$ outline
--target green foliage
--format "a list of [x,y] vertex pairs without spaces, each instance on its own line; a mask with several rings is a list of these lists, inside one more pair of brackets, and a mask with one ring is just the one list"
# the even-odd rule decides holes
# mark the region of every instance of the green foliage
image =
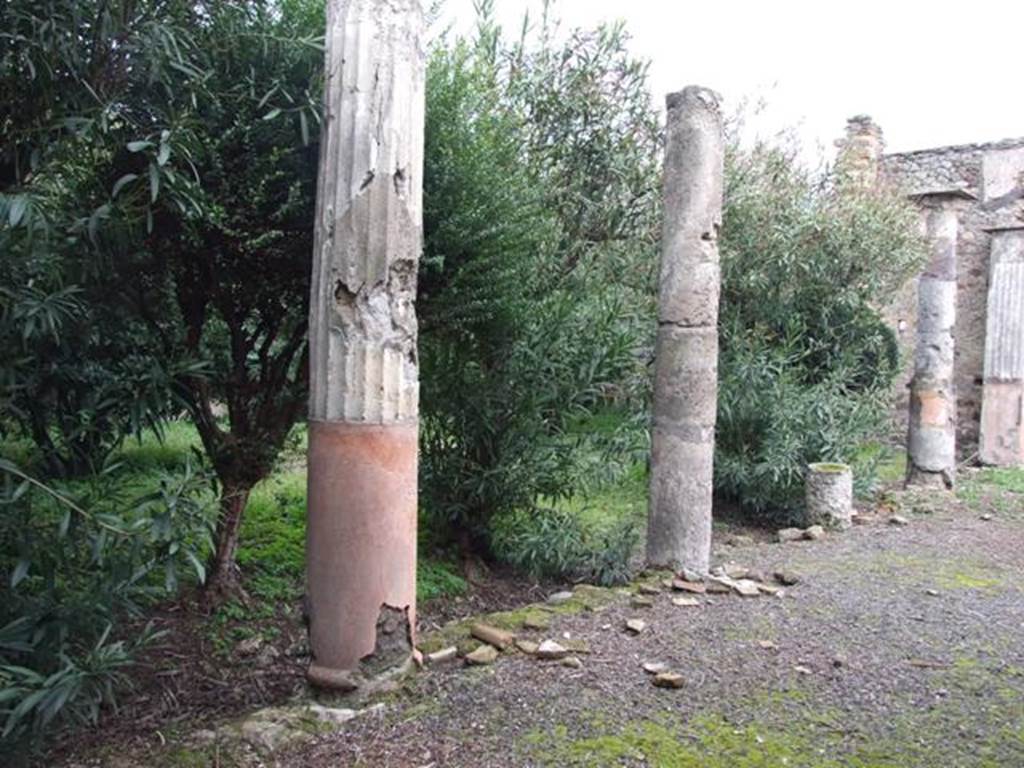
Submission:
[[130,644],[110,638],[112,629],[127,613],[136,613],[156,599],[176,592],[181,577],[201,581],[206,577],[202,560],[211,543],[210,478],[187,461],[179,472],[163,474],[141,494],[116,478],[117,466],[108,466],[102,474],[61,486],[41,482],[6,460],[0,460],[0,572],[5,576],[0,591],[0,742],[10,748],[36,739],[53,723],[96,719],[101,706],[112,702],[116,689],[125,683],[123,668],[130,664],[133,650],[153,636],[147,631]]
[[627,517],[607,528],[586,527],[578,515],[564,509],[535,509],[512,512],[492,520],[491,536],[495,555],[535,578],[569,577],[604,586],[626,582],[630,576],[629,561],[638,544],[639,534],[635,520]]
[[[484,3],[477,39],[434,48],[428,67],[425,184],[425,246],[419,285],[422,375],[422,494],[430,525],[467,547],[498,553],[492,542],[491,519],[507,515],[521,521],[535,516],[542,526],[549,513],[538,510],[538,499],[564,500],[588,484],[590,444],[605,439],[601,434],[573,432],[573,426],[637,375],[640,313],[626,282],[611,278],[632,230],[622,222],[599,232],[596,210],[614,206],[610,196],[621,194],[621,184],[596,187],[584,178],[588,169],[572,167],[590,152],[589,168],[608,161],[621,141],[616,132],[632,130],[630,100],[619,102],[621,81],[610,76],[609,55],[626,62],[622,38],[609,34],[590,46],[554,48],[545,34],[536,48],[505,47]],[[578,86],[563,105],[573,120],[595,115],[561,151],[552,142],[556,131],[573,131],[554,117],[545,122],[548,139],[531,132],[541,127],[540,114],[555,105],[551,80],[557,73]],[[584,248],[578,234],[584,228],[594,229]],[[499,553],[521,562],[529,562],[505,547]],[[504,541],[526,541],[518,534]],[[636,84],[643,74],[630,71]]]
[[124,435],[156,424],[170,404],[169,384],[179,372],[141,354],[142,325],[125,316],[108,283],[111,255],[129,250],[152,219],[152,205],[158,197],[187,211],[193,186],[186,138],[179,138],[176,97],[197,84],[197,74],[190,63],[193,50],[185,21],[191,12],[189,3],[91,0],[14,0],[4,4],[0,26],[0,252],[0,341],[7,353],[0,364],[1,431],[15,426],[37,443],[47,473],[65,475],[98,469]]
[[451,564],[442,561],[420,559],[418,563],[417,576],[417,600],[422,601],[458,595],[466,591],[468,586],[466,581],[459,575]]
[[743,150],[733,144],[728,155],[722,234],[722,300],[720,314],[719,410],[716,437],[716,488],[751,510],[782,516],[793,513],[801,506],[804,467],[812,461],[853,461],[862,442],[884,428],[889,392],[899,365],[896,341],[877,310],[877,297],[891,295],[921,264],[922,254],[912,207],[886,194],[838,188],[814,178],[780,145]]

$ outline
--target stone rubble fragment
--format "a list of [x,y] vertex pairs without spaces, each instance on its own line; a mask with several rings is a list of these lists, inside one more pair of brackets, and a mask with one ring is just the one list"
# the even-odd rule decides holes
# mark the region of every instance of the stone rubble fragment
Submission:
[[758,583],[747,579],[738,579],[733,584],[733,590],[738,594],[744,597],[759,597],[761,593]]
[[562,591],[551,594],[547,599],[547,603],[551,605],[561,605],[571,600],[574,596],[573,592],[566,591]]
[[749,569],[744,566],[738,565],[734,563],[729,563],[724,566],[724,573],[728,578],[735,579],[744,579],[748,577]]
[[654,676],[652,682],[655,687],[670,689],[679,689],[683,687],[685,682],[683,676],[677,673],[669,672],[663,672]]
[[654,606],[654,601],[649,597],[639,595],[632,597],[631,604],[633,608],[649,608]]
[[776,643],[770,640],[761,640],[757,642],[761,649],[768,650],[776,650],[778,647]]
[[428,654],[425,658],[427,663],[431,665],[447,662],[453,660],[457,657],[458,650],[456,646],[451,646]]
[[703,575],[698,572],[687,568],[683,568],[678,575],[681,579],[687,582],[701,582],[703,579]]
[[707,592],[715,594],[728,594],[733,590],[735,582],[727,577],[720,576],[718,577],[709,577],[707,584]]
[[559,663],[565,667],[573,669],[583,669],[583,663],[577,656],[568,656],[561,659]]
[[696,598],[688,597],[677,597],[672,599],[672,604],[677,607],[697,607],[700,605],[700,601]]
[[465,661],[468,665],[475,666],[480,666],[489,665],[495,662],[499,655],[499,650],[489,644],[484,644],[465,656]]
[[472,626],[470,632],[471,636],[497,648],[503,650],[510,646],[514,641],[515,637],[514,633],[489,625],[481,623],[477,623]]
[[676,579],[672,583],[672,589],[676,591],[683,591],[695,594],[704,594],[706,591],[706,586],[703,582]]
[[633,634],[641,634],[646,628],[646,622],[640,619],[634,619],[636,618],[626,620],[625,625],[626,629]]
[[893,515],[888,519],[889,524],[894,526],[903,527],[909,525],[909,521],[906,517],[899,515]]
[[538,649],[539,645],[538,643],[528,640],[522,639],[516,639],[515,644],[518,650],[527,655],[535,655]]
[[661,593],[660,588],[651,584],[641,584],[638,588],[638,592],[642,595],[657,595]]
[[646,662],[641,666],[646,673],[654,675],[661,674],[669,670],[668,664],[661,662]]
[[550,660],[559,660],[569,655],[569,650],[557,642],[552,640],[545,640],[540,643],[534,655],[538,659],[547,661]]

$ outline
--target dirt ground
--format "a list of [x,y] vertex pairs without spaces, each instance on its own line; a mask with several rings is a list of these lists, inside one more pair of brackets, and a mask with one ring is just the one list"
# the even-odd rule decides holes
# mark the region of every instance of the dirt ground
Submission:
[[[145,721],[136,729],[101,728],[59,754],[61,765],[360,766],[587,766],[899,768],[1020,767],[1024,761],[1024,494],[981,490],[941,503],[931,496],[892,494],[872,521],[823,540],[778,544],[719,531],[714,561],[736,563],[770,575],[781,569],[801,576],[782,596],[705,595],[697,607],[676,607],[668,590],[652,596],[653,607],[634,607],[629,593],[612,590],[590,608],[552,613],[547,631],[518,630],[520,638],[552,639],[579,647],[580,669],[539,661],[520,653],[503,654],[492,666],[466,667],[460,660],[424,670],[379,700],[384,707],[271,754],[232,754],[208,747],[190,748],[189,728],[208,727],[238,708],[225,706],[197,720],[197,710],[182,716],[179,725]],[[299,664],[289,665],[265,701],[302,695]],[[660,661],[685,679],[680,689],[657,689],[642,664]],[[643,618],[647,629],[635,636],[623,628],[627,618]],[[888,522],[894,512],[907,518],[905,527]]]

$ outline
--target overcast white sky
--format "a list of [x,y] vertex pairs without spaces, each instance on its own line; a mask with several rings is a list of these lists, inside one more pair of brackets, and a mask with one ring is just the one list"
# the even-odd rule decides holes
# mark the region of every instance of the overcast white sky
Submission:
[[[842,135],[847,116],[867,113],[883,127],[888,152],[1024,136],[1024,3],[1019,0],[971,0],[955,3],[945,0],[862,0],[848,3],[831,0],[702,0],[554,0],[554,10],[563,27],[592,26],[604,20],[624,19],[633,37],[633,52],[652,61],[652,87],[659,104],[666,92],[694,83],[714,88],[724,96],[727,110],[745,97],[765,100],[768,108],[754,123],[759,133],[770,134],[784,127],[795,127],[805,147],[819,145],[832,154],[834,140]],[[518,30],[524,9],[538,17],[539,0],[495,0],[500,21],[511,34]],[[473,20],[473,0],[447,0],[446,12],[462,27]]]

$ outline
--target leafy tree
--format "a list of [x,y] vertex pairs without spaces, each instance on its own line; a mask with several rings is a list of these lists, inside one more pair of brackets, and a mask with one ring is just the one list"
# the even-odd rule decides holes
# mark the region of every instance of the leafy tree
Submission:
[[[194,86],[198,75],[191,63],[192,45],[184,24],[192,12],[190,2],[11,0],[0,11],[0,248],[6,254],[0,265],[0,341],[8,352],[0,366],[4,411],[0,429],[18,428],[37,442],[48,475],[68,475],[97,467],[125,434],[156,423],[167,404],[172,372],[137,353],[144,331],[115,305],[109,283],[109,257],[135,242],[158,195],[184,208],[190,204],[191,177],[170,161],[171,147],[177,145],[177,103],[181,94]],[[176,155],[188,156],[183,146]]]
[[[195,41],[203,51],[204,86],[187,117],[196,127],[190,156],[200,171],[202,216],[172,205],[159,208],[142,259],[122,263],[118,273],[138,316],[147,320],[167,358],[202,361],[200,373],[182,378],[183,396],[221,485],[221,507],[207,587],[227,595],[239,589],[235,557],[242,517],[251,488],[269,474],[291,428],[305,412],[307,376],[306,337],[317,163],[322,57],[323,10],[316,2],[267,0],[242,4],[208,3]],[[221,403],[227,411],[223,419],[217,412]]]
[[921,266],[922,251],[912,207],[882,191],[857,191],[827,178],[816,178],[802,167],[792,146],[760,144],[747,151],[733,142],[727,154],[725,203],[722,232],[722,302],[720,316],[720,382],[715,471],[717,491],[753,511],[785,517],[802,506],[804,468],[812,461],[854,461],[864,440],[884,430],[892,384],[899,369],[898,347],[877,309],[880,297],[889,296]]
[[[603,162],[612,163],[619,139],[611,136],[624,114],[612,107],[620,94],[607,76],[609,55],[623,56],[621,37],[594,37],[593,50],[574,58],[570,46],[559,52],[506,47],[483,2],[476,40],[437,45],[428,67],[425,187],[425,245],[418,296],[422,369],[422,495],[435,532],[458,541],[464,552],[493,553],[493,519],[514,512],[548,516],[541,504],[565,498],[587,483],[590,434],[573,430],[577,421],[602,403],[607,393],[638,366],[636,314],[626,282],[607,279],[633,230],[606,220],[598,233],[596,209],[616,210],[606,197],[621,195],[621,185],[584,176]],[[543,108],[529,99],[553,100],[552,85],[540,85],[557,70],[559,61],[581,84],[567,113],[575,120],[597,104],[603,110],[582,139],[568,140],[576,125],[552,115],[542,126],[531,114]],[[563,154],[550,148],[560,131],[574,150]],[[588,169],[571,169],[573,163],[590,156]],[[582,229],[591,228],[590,240],[580,246]]]

